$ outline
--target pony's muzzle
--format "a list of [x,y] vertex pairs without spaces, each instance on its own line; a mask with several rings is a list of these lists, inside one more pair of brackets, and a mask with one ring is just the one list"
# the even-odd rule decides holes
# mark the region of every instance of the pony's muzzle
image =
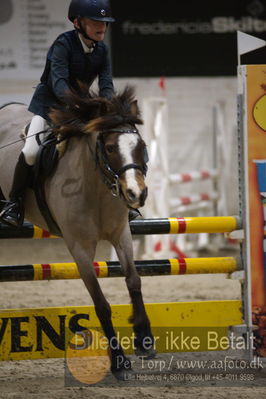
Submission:
[[126,191],[126,197],[128,202],[132,208],[136,208],[144,206],[146,198],[147,198],[147,192],[148,190],[146,186],[142,190],[140,194],[136,194],[132,189],[128,188]]
[[127,189],[126,194],[127,194],[127,198],[128,198],[130,202],[134,203],[138,200],[137,196],[132,189]]

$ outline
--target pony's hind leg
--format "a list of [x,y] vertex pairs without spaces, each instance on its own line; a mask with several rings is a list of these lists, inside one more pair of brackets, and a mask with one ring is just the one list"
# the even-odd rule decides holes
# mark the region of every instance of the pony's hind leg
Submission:
[[84,245],[75,241],[74,245],[67,245],[77,264],[80,275],[86,287],[89,292],[94,304],[96,313],[100,321],[102,328],[109,343],[109,355],[111,363],[111,371],[117,379],[125,379],[125,373],[131,369],[131,365],[130,360],[126,358],[121,347],[118,342],[111,318],[111,308],[102,291],[97,278],[93,265],[93,261],[95,252],[96,244]]
[[147,359],[152,358],[157,354],[154,348],[154,339],[151,330],[150,322],[145,309],[141,289],[141,279],[136,270],[133,258],[132,240],[130,231],[127,225],[123,233],[120,237],[118,243],[113,243],[117,253],[125,278],[125,279],[133,307],[133,313],[130,320],[133,324],[133,328],[135,335],[135,353],[139,356],[141,356]]

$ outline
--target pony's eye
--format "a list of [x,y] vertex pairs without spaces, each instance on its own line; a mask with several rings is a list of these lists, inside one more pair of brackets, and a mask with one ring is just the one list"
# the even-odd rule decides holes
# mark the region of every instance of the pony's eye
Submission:
[[114,145],[109,144],[105,146],[107,153],[111,153],[115,152],[116,146]]

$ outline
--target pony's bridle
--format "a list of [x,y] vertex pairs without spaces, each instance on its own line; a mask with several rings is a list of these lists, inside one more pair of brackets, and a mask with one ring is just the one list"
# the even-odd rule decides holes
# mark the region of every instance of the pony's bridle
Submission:
[[147,171],[147,167],[145,161],[143,166],[135,163],[130,163],[122,167],[118,170],[113,170],[110,165],[107,153],[106,153],[104,141],[105,136],[111,133],[133,134],[137,134],[140,136],[138,129],[121,129],[115,128],[102,131],[98,134],[96,145],[96,159],[101,171],[104,182],[111,191],[113,196],[118,197],[121,193],[121,186],[119,180],[120,176],[128,170],[133,169],[138,169],[145,176]]

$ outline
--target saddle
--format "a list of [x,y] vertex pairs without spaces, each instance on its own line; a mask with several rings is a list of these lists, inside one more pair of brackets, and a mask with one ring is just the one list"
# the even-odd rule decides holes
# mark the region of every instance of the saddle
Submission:
[[58,236],[62,236],[60,229],[53,218],[50,211],[46,201],[45,194],[44,185],[47,178],[53,174],[55,170],[58,163],[59,157],[59,153],[57,147],[58,141],[52,132],[45,140],[44,142],[40,144],[36,160],[33,168],[32,183],[32,187],[34,190],[38,206],[42,215],[46,221],[48,226],[51,233]]

